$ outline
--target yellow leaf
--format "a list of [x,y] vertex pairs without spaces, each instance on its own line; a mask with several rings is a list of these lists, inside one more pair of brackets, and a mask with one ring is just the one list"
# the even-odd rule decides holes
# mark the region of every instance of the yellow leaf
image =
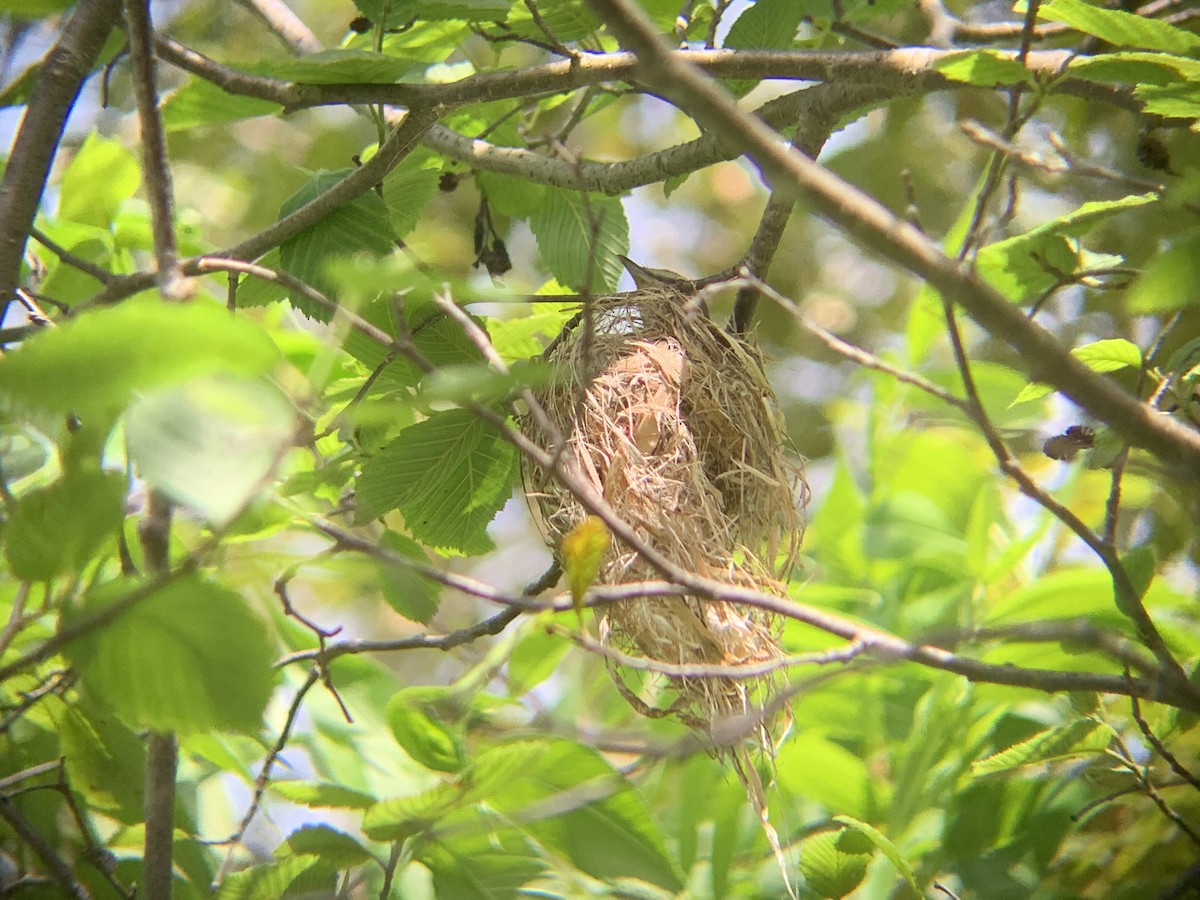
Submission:
[[610,533],[603,520],[592,514],[570,530],[563,538],[561,548],[562,565],[566,574],[576,612],[582,612],[584,596],[598,575],[603,558],[610,545]]

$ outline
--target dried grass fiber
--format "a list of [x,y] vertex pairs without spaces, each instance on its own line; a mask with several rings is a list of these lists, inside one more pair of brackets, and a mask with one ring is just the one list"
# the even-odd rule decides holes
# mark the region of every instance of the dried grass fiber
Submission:
[[[595,488],[650,546],[681,567],[721,581],[781,594],[780,571],[792,565],[803,530],[806,489],[800,464],[787,456],[775,400],[756,348],[708,321],[695,299],[666,283],[591,301],[591,328],[579,323],[546,352],[556,376],[537,398],[564,438],[565,463]],[[692,597],[643,597],[605,607],[600,614],[600,638],[624,653],[663,663],[726,666],[769,663],[781,656],[778,618],[750,607]],[[661,714],[661,703],[673,700],[669,710],[691,726],[710,731],[720,720],[748,715],[769,679],[711,676],[655,678],[637,685],[635,672],[612,671],[621,692],[645,714]],[[541,468],[527,464],[524,475],[527,494],[552,547],[588,514],[579,502]],[[615,542],[602,565],[600,582],[610,584],[659,579],[659,574],[634,551]]]

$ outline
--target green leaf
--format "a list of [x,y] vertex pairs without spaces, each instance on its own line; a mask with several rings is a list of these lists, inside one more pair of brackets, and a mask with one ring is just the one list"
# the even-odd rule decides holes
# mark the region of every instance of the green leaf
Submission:
[[26,406],[56,413],[74,412],[82,417],[101,412],[114,412],[126,406],[134,392],[177,384],[208,374],[256,376],[269,372],[278,361],[279,353],[265,331],[245,317],[233,317],[219,305],[201,300],[186,304],[131,300],[110,308],[87,312],[54,329],[46,329],[26,341],[18,352],[9,352],[0,359],[0,395]]
[[1099,721],[1086,717],[1066,725],[1046,729],[1002,751],[995,753],[973,763],[971,767],[971,776],[975,778],[1005,772],[1035,763],[1043,763],[1097,752],[1111,736],[1111,729],[1105,727],[1101,736],[1104,740],[1097,746],[1092,742],[1084,743],[1103,725]]
[[546,186],[530,182],[521,178],[480,170],[476,175],[476,181],[482,194],[486,197],[493,211],[514,218],[527,218],[539,208],[544,200],[547,190]]
[[869,824],[849,816],[840,815],[834,817],[834,821],[838,822],[851,828],[866,836],[871,842],[885,854],[908,884],[916,896],[920,896],[922,892],[916,878],[914,870],[894,843],[884,834]]
[[383,178],[383,198],[389,217],[394,237],[403,238],[413,230],[425,208],[437,193],[441,165],[439,160],[429,151],[419,148],[409,154]]
[[423,847],[420,860],[432,873],[435,896],[465,900],[497,900],[532,896],[519,889],[540,874],[546,867],[518,831],[497,829],[488,833],[456,835]]
[[[439,585],[413,569],[398,565],[391,565],[381,561],[379,567],[382,594],[390,606],[398,613],[413,621],[427,625],[439,608]],[[426,552],[413,540],[389,529],[380,539],[381,546],[420,562],[426,562]]]
[[435,771],[453,773],[462,770],[466,761],[460,736],[436,718],[434,712],[438,701],[447,698],[450,689],[439,687],[413,687],[402,690],[393,696],[387,707],[388,724],[397,741],[409,756],[422,765]]
[[[113,710],[133,726],[192,733],[215,729],[256,733],[274,684],[272,647],[264,624],[249,608],[239,593],[196,574],[176,579],[133,605],[104,627],[92,629],[67,646],[65,653],[77,672],[84,695]],[[67,625],[84,615],[97,614],[139,588],[137,582],[127,579],[106,583],[88,592],[80,608],[63,617]]]
[[[395,249],[395,236],[386,204],[378,194],[368,191],[330,213],[315,224],[282,243],[279,248],[281,265],[290,274],[332,298],[335,294],[336,284],[326,272],[327,263],[338,257],[364,253],[374,257],[386,256]],[[283,204],[279,213],[282,218],[324,193],[344,178],[350,170],[320,172]],[[299,296],[292,296],[292,304],[313,318],[327,322],[331,312]]]
[[598,752],[564,739],[515,740],[481,754],[469,771],[480,783],[478,790],[488,805],[531,833],[538,842],[569,858],[578,869],[598,879],[637,878],[676,892],[683,887],[676,861],[668,853],[661,831],[645,801],[637,794]]
[[1069,74],[1094,80],[1146,85],[1164,85],[1182,81],[1200,81],[1200,60],[1166,54],[1135,51],[1124,51],[1089,57],[1076,57],[1070,61]]
[[265,487],[269,477],[292,442],[296,424],[292,406],[278,390],[266,383],[217,377],[200,379],[182,386],[163,389],[138,398],[125,415],[126,446],[142,477],[174,500],[198,512],[211,523],[225,524]]
[[623,269],[618,256],[629,252],[629,230],[623,207],[619,198],[547,188],[544,201],[529,219],[543,262],[559,282],[577,289],[587,286],[594,291],[614,291]]
[[[1071,350],[1071,355],[1076,357],[1090,369],[1098,373],[1107,373],[1131,366],[1140,368],[1143,363],[1141,351],[1135,344],[1123,339],[1106,339],[1093,342]],[[1052,393],[1053,387],[1036,382],[1030,384],[1017,395],[1010,405],[1014,406],[1020,403],[1038,399]]]
[[1118,200],[1088,202],[1071,212],[1024,233],[983,247],[976,256],[978,272],[997,289],[1016,302],[1022,302],[1060,283],[1062,279],[1071,277],[1080,269],[1083,259],[1077,238],[1104,220],[1118,213],[1156,202],[1158,198],[1154,194],[1128,195]]
[[1030,71],[1009,51],[985,49],[952,54],[937,61],[933,68],[951,80],[983,87],[1017,84],[1031,81]]
[[[413,21],[461,20],[475,22],[500,22],[504,20],[512,4],[512,0],[393,0],[388,5],[388,24]],[[383,0],[355,0],[355,5],[372,23],[380,21],[384,8]]]
[[1187,56],[1200,50],[1200,37],[1185,30],[1159,20],[1118,10],[1110,10],[1079,0],[1053,0],[1038,7],[1038,17],[1047,21],[1060,22],[1084,33],[1093,35],[1117,46],[1156,50]]
[[309,781],[272,781],[269,786],[272,791],[290,802],[309,807],[318,808],[366,809],[376,802],[376,798],[368,794],[354,790],[340,784]]
[[[276,900],[288,896],[289,888],[308,873],[321,874],[322,881],[331,880],[331,869],[315,856],[293,856],[279,861],[257,866],[233,873],[224,878],[215,896],[215,900]],[[333,885],[329,883],[328,888],[332,889]]]
[[362,826],[365,836],[376,841],[391,841],[404,840],[427,830],[454,810],[461,808],[464,802],[462,790],[455,785],[443,783],[421,793],[383,800],[372,805],[365,811]]
[[[863,760],[843,747],[816,733],[808,732],[797,735],[785,743],[777,757],[778,785],[794,797],[815,801],[830,811],[865,818],[870,814],[871,790],[868,770]],[[822,778],[812,778],[813,771],[822,773]]]
[[103,137],[94,131],[89,133],[66,169],[59,184],[60,201],[58,214],[61,219],[108,228],[112,222],[120,205],[134,195],[141,181],[141,170],[136,157],[119,142]]
[[295,58],[275,59],[264,62],[255,67],[261,73],[302,83],[319,84],[363,83],[370,84],[387,84],[396,82],[410,70],[411,62],[389,55],[360,50],[334,49]]
[[327,825],[306,825],[293,832],[286,840],[286,846],[294,855],[318,858],[334,868],[342,870],[365,864],[371,860],[372,856],[359,842],[349,835]]
[[513,697],[523,696],[551,675],[570,647],[570,642],[559,635],[551,634],[542,624],[535,622],[515,645],[509,656],[506,681],[509,695]]
[[[601,22],[594,16],[583,0],[556,0],[551,4],[539,4],[543,21],[548,29],[562,42],[567,43],[583,40],[601,27]],[[516,36],[528,38],[544,39],[545,35],[534,23],[525,3],[516,3],[506,23]]]
[[92,808],[111,816],[124,823],[134,825],[143,820],[145,745],[142,739],[119,719],[97,710],[87,710],[72,706],[66,708],[62,717],[57,723],[67,773],[72,789],[83,794]]
[[[1138,85],[1134,92],[1144,102],[1144,112],[1169,118],[1196,119],[1200,118],[1200,85],[1192,84],[1175,84],[1163,86],[1145,85]],[[1194,123],[1191,130],[1197,130]]]
[[[746,49],[759,50],[791,48],[795,41],[797,30],[804,15],[803,4],[794,0],[758,0],[745,9],[732,25],[724,42],[724,47],[728,49]],[[728,79],[725,83],[735,96],[743,96],[760,82],[753,79]]]
[[799,847],[799,867],[809,891],[822,898],[841,898],[852,892],[862,881],[871,858],[868,854],[846,852],[839,847],[839,839],[842,831],[822,831],[803,840]]
[[229,93],[206,79],[194,78],[168,95],[163,102],[161,109],[163,124],[168,132],[185,131],[193,128],[220,124],[279,113],[284,107],[270,101]]
[[419,541],[433,548],[456,550],[469,555],[486,552],[492,545],[485,528],[510,496],[515,475],[515,451],[491,426],[464,409],[439,413],[404,430],[396,440],[364,464],[357,482],[358,514],[360,521],[368,521],[396,508],[403,514],[407,528]]
[[84,470],[71,470],[49,486],[29,492],[19,499],[7,525],[5,536],[5,552],[12,575],[22,581],[48,581],[61,575],[79,574],[84,566],[119,531],[124,514],[124,502],[127,489],[126,478],[121,474]]

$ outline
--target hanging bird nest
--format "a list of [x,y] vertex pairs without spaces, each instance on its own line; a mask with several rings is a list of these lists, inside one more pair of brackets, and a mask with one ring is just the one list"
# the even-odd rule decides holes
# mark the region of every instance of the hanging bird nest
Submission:
[[[593,487],[650,547],[684,569],[723,582],[783,595],[779,578],[794,562],[803,529],[807,489],[799,463],[785,454],[780,418],[756,348],[721,329],[708,319],[688,282],[652,279],[637,268],[638,291],[593,299],[584,319],[565,332],[546,352],[555,374],[536,399],[565,440],[564,464]],[[768,664],[781,657],[779,617],[744,605],[687,596],[634,598],[604,607],[599,616],[600,639],[620,653],[671,667],[697,665],[709,668]],[[770,675],[673,675],[645,677],[609,659],[613,680],[634,706],[647,715],[674,714],[689,725],[710,733],[717,722],[751,716],[770,686]],[[544,469],[523,460],[525,489],[549,544],[555,546],[589,515],[580,502]],[[634,550],[614,541],[600,567],[599,582],[613,584],[662,579],[660,574]],[[526,421],[526,433],[537,433],[532,421]]]

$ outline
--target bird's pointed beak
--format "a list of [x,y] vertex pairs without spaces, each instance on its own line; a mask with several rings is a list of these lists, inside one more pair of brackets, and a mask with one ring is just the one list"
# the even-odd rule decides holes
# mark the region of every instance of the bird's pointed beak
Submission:
[[624,255],[618,255],[618,258],[634,280],[635,285],[637,289],[644,289],[655,284],[661,283],[661,279],[654,276],[650,271],[634,262]]

